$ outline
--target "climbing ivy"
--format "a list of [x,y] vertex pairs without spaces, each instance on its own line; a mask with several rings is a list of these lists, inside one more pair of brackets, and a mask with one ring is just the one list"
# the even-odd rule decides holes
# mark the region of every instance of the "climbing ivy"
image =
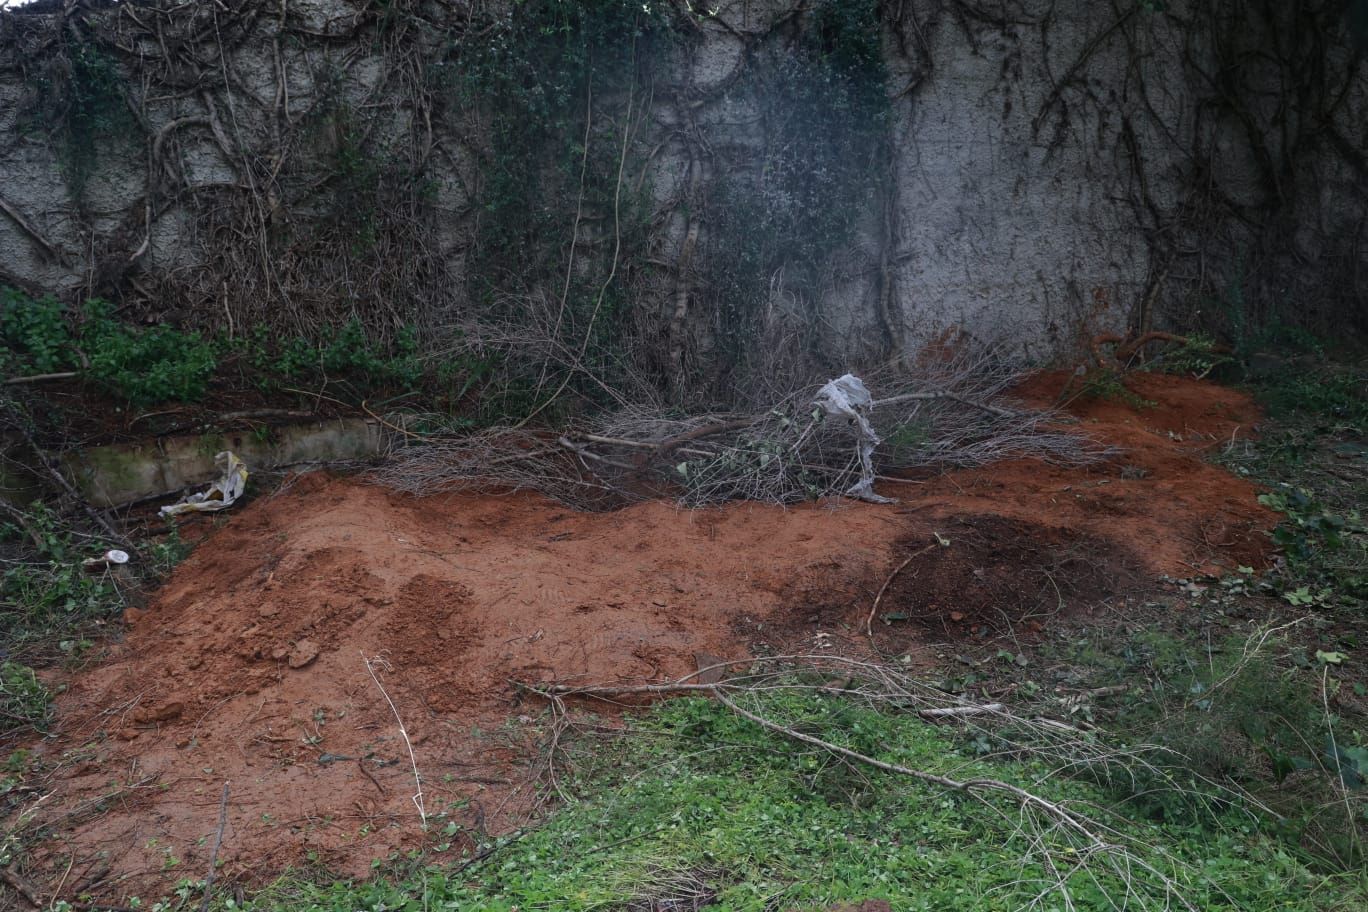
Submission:
[[86,185],[99,159],[120,136],[133,131],[133,123],[122,94],[122,78],[115,59],[96,42],[68,37],[63,40],[60,52],[45,60],[29,80],[32,93],[25,119],[31,129],[49,133],[54,137],[66,180],[74,199],[82,201]]
[[[478,112],[480,133],[486,138],[475,195],[480,209],[470,275],[470,299],[486,312],[525,293],[561,294],[577,212],[581,219],[576,251],[584,268],[569,270],[565,325],[584,327],[599,313],[587,340],[586,364],[607,380],[626,358],[634,277],[670,263],[650,257],[650,190],[641,171],[646,150],[629,141],[624,162],[621,134],[652,91],[651,73],[688,71],[685,59],[699,24],[662,5],[610,0],[574,4],[532,0],[512,7],[489,26],[481,41],[454,49],[448,96],[455,106]],[[739,76],[716,101],[759,112],[759,148],[730,142],[722,125],[700,124],[696,141],[711,145],[711,186],[685,205],[701,207],[704,239],[695,263],[698,304],[711,320],[715,351],[725,363],[740,363],[756,346],[771,280],[782,269],[787,287],[816,302],[823,272],[833,252],[849,242],[886,175],[889,112],[878,5],[874,0],[823,0],[771,34],[748,39]],[[616,281],[602,284],[617,249]],[[649,137],[657,150],[663,137]]]
[[[443,79],[451,116],[474,116],[481,156],[475,241],[470,261],[468,296],[485,313],[499,314],[535,293],[554,300],[564,294],[564,325],[586,335],[586,368],[612,374],[623,356],[629,284],[643,262],[649,235],[648,190],[639,178],[641,158],[636,140],[651,87],[651,74],[682,42],[671,10],[664,5],[617,0],[566,3],[555,0],[531,0],[511,6],[490,23],[480,41],[453,44]],[[579,268],[568,268],[572,254]]]
[[[291,16],[281,22],[282,75],[310,62],[310,91],[291,95],[289,135],[263,137],[251,117],[233,121],[232,55],[210,64],[186,50],[204,34],[188,12],[163,24],[179,36],[175,58],[206,89],[173,120],[133,118],[128,107],[147,107],[127,69],[154,86],[174,75],[167,60],[129,60],[114,38],[142,27],[134,16],[86,17],[49,44],[59,63],[29,60],[32,117],[62,156],[75,197],[127,118],[134,133],[161,130],[162,161],[148,171],[149,195],[187,207],[206,239],[206,264],[158,288],[159,303],[181,295],[187,328],[213,329],[218,316],[202,303],[232,288],[223,309],[230,334],[257,324],[325,346],[327,329],[358,318],[387,345],[401,326],[417,325],[439,345],[451,341],[454,325],[513,327],[549,336],[541,354],[498,342],[472,346],[495,386],[533,406],[548,390],[600,402],[630,376],[680,401],[723,386],[718,378],[756,349],[776,274],[789,297],[816,308],[835,251],[849,243],[886,176],[888,108],[878,0],[812,0],[757,27],[714,20],[704,6],[619,0],[534,0],[478,5],[462,17],[426,16],[415,1],[391,0],[370,7],[339,40],[365,41],[385,68],[383,88],[361,103],[361,73],[333,54],[309,55],[313,42]],[[200,187],[176,155],[202,141],[219,144],[241,180]],[[728,29],[742,45],[732,73],[721,79],[693,79],[712,65],[693,54]],[[104,252],[111,282],[152,262],[135,256],[148,232],[140,225]],[[243,42],[255,34],[253,21],[226,15],[220,24]],[[459,194],[441,192],[462,181],[469,209],[452,211]],[[268,101],[239,95],[236,103],[253,110]],[[501,400],[495,411],[518,415],[518,403]],[[696,164],[679,183],[681,157]],[[652,187],[656,173],[670,175],[670,186]],[[225,140],[219,119],[232,123],[232,141]],[[680,247],[681,220],[690,243]]]
[[[458,102],[478,112],[487,135],[479,195],[477,262],[486,268],[471,270],[476,291],[504,290],[520,276],[540,277],[563,267],[575,205],[598,216],[612,209],[621,146],[611,133],[623,129],[628,103],[635,103],[638,116],[648,63],[671,41],[665,13],[628,0],[598,0],[574,4],[543,0],[517,4],[494,24],[494,31],[483,41],[463,45],[456,57]],[[585,158],[585,116],[591,112],[594,121]],[[579,186],[582,164],[584,173],[582,194]]]
[[815,308],[819,306],[821,276],[832,253],[848,243],[862,220],[869,218],[874,192],[886,182],[890,105],[885,90],[887,75],[880,48],[881,25],[875,0],[824,0],[807,15],[796,38],[771,40],[756,55],[755,62],[733,91],[758,106],[765,134],[759,158],[739,163],[714,185],[708,201],[710,236],[706,254],[720,342],[729,348],[732,361],[743,359],[754,338],[771,283],[782,270],[783,285]]

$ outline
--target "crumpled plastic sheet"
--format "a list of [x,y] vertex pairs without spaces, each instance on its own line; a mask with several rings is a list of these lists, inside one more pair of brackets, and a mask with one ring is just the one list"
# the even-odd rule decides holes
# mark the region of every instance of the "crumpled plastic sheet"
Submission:
[[166,517],[195,512],[215,512],[228,508],[243,494],[249,473],[244,462],[230,451],[222,451],[215,456],[215,465],[222,473],[220,478],[204,491],[187,496],[175,504],[162,507],[159,512],[160,516]]
[[847,496],[875,503],[895,503],[896,501],[877,494],[873,488],[875,473],[872,462],[872,454],[881,441],[868,421],[867,412],[873,407],[873,399],[861,379],[851,374],[846,374],[825,384],[814,398],[814,404],[829,415],[847,417],[855,423],[858,429],[857,453],[861,468],[861,476],[858,482],[846,491]]

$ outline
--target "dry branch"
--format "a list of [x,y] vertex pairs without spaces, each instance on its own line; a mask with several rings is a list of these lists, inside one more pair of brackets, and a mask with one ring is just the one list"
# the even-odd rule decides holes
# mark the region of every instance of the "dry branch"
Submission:
[[[469,436],[432,439],[400,452],[378,475],[383,484],[415,493],[451,490],[499,491],[532,489],[576,508],[611,508],[646,498],[668,496],[690,507],[743,499],[782,504],[854,493],[868,472],[860,456],[861,430],[854,421],[825,413],[813,403],[821,382],[799,383],[746,411],[679,416],[651,406],[624,404],[613,412],[581,420],[555,434],[522,427],[494,428]],[[960,356],[910,372],[876,372],[866,376],[869,386],[884,394],[868,410],[868,421],[881,441],[872,454],[873,477],[895,480],[899,472],[983,465],[1007,457],[1031,457],[1062,464],[1084,464],[1109,452],[1086,437],[1058,431],[1053,414],[1023,408],[1009,401],[1009,390],[1019,375],[1008,362],[989,354]]]
[[24,376],[9,378],[4,381],[6,385],[13,385],[35,383],[55,380],[68,379],[78,376],[77,372],[71,371],[65,372],[57,372]]
[[219,811],[219,819],[215,839],[210,856],[208,871],[206,875],[203,895],[200,907],[200,912],[207,912],[212,893],[212,889],[216,874],[218,855],[221,847],[227,820],[227,808],[230,790],[229,783],[225,781],[222,792]]
[[0,868],[0,879],[9,885],[34,908],[42,908],[41,898],[34,885],[16,871],[9,867]]

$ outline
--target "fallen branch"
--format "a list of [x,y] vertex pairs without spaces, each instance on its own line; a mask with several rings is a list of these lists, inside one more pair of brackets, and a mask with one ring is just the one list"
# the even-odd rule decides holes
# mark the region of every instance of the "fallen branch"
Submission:
[[958,718],[973,715],[999,713],[1005,711],[1005,705],[1001,703],[990,703],[959,706],[933,708],[917,711],[920,717],[928,720],[948,718]]
[[35,383],[55,380],[68,379],[78,376],[78,372],[72,371],[67,371],[23,376],[10,378],[4,381],[6,385],[13,385]]
[[[1006,814],[993,798],[1008,800],[1019,809],[1018,825],[1031,832],[1028,837],[1041,853],[1052,888],[1064,894],[1066,908],[1073,908],[1069,879],[1098,858],[1129,892],[1140,874],[1149,880],[1149,888],[1163,895],[1165,903],[1196,911],[1173,878],[1147,859],[1132,840],[1104,822],[1027,788],[999,779],[984,777],[962,779],[881,759],[798,730],[737,703],[737,694],[810,687],[831,693],[829,686],[808,683],[792,678],[793,668],[736,680],[707,684],[691,682],[706,670],[738,664],[785,663],[803,659],[862,670],[870,676],[867,682],[855,686],[851,671],[845,672],[845,683],[837,693],[914,711],[927,722],[942,719],[968,720],[980,716],[992,717],[1001,736],[1011,739],[1011,732],[1032,723],[1010,713],[1002,703],[970,704],[916,708],[916,703],[940,693],[928,685],[919,685],[888,667],[839,656],[775,656],[717,663],[672,682],[655,684],[586,686],[514,682],[520,688],[559,705],[564,697],[575,695],[605,698],[630,695],[707,694],[733,713],[774,734],[820,749],[844,760],[976,798],[995,814]],[[1077,752],[1058,755],[1067,766],[1108,760],[1106,750],[1080,738],[1081,732],[1039,725],[1030,729],[1045,740],[1044,749],[1063,740]],[[1045,841],[1052,832],[1063,844],[1052,848]],[[1142,762],[1131,749],[1123,755],[1134,762]]]
[[7,516],[12,524],[25,532],[38,550],[42,551],[45,546],[45,542],[37,528],[32,523],[27,515],[4,499],[0,498],[0,512]]
[[981,410],[998,417],[1013,417],[1020,413],[984,402],[974,400],[945,391],[935,390],[903,394],[873,401],[870,407],[875,409],[891,405],[917,401],[928,401],[940,399],[947,399],[977,409]]
[[41,447],[24,426],[22,420],[16,420],[11,423],[19,432],[44,468],[62,490],[78,503],[91,520],[106,533],[110,541],[131,554],[137,554],[138,550],[116,530],[112,524],[86,501],[72,484],[51,462],[48,455]]
[[11,886],[16,892],[35,908],[41,908],[43,904],[37,891],[33,884],[17,872],[11,867],[0,868],[0,879]]
[[[714,696],[719,689],[727,689],[728,685],[723,683],[711,684],[676,682],[648,685],[615,685],[578,687],[571,685],[554,685],[536,686],[515,680],[510,682],[517,688],[547,699],[569,696],[614,697],[700,693]],[[989,703],[927,708],[917,711],[917,715],[926,720],[943,719],[1004,712],[1006,708],[1003,703]],[[850,689],[846,688],[824,688],[825,693],[838,693]]]
[[[1124,370],[1129,367],[1134,358],[1146,345],[1156,342],[1163,342],[1185,347],[1193,345],[1192,338],[1164,331],[1149,331],[1136,336],[1129,334],[1103,333],[1092,338],[1089,346],[1097,367],[1107,367],[1109,363],[1103,351],[1104,346],[1114,346],[1114,352],[1111,361],[1111,366]],[[1228,346],[1212,345],[1210,351],[1216,354],[1230,355],[1233,351]]]
[[[463,436],[435,437],[401,451],[377,473],[380,481],[415,494],[454,489],[493,492],[530,488],[577,509],[610,509],[666,492],[691,508],[742,499],[784,505],[827,497],[868,495],[873,481],[915,484],[895,477],[905,471],[981,466],[1004,458],[1034,458],[1057,464],[1087,464],[1112,452],[1086,437],[1060,431],[1054,414],[998,404],[1019,376],[1011,362],[986,352],[911,373],[888,370],[865,378],[885,396],[872,402],[865,425],[817,405],[825,386],[799,382],[751,406],[750,414],[730,412],[682,416],[654,406],[630,406],[577,422],[577,426],[537,432],[514,425]],[[543,452],[551,444],[560,446],[560,458]]]
[[712,684],[673,682],[659,684],[600,686],[545,685],[541,686],[515,680],[510,682],[517,688],[547,699],[562,696],[590,696],[597,697],[643,695],[661,695],[699,692],[711,694],[719,685]]
[[1063,805],[1001,780],[983,778],[967,780],[960,780],[918,769],[884,761],[782,725],[745,709],[726,697],[718,687],[713,687],[713,694],[716,699],[738,715],[772,732],[885,771],[910,777],[951,790],[968,793],[989,791],[1008,794],[1022,806],[1043,811],[1049,816],[1082,836],[1097,849],[1109,849],[1114,848],[1099,838],[1084,824],[1085,818],[1066,809]]

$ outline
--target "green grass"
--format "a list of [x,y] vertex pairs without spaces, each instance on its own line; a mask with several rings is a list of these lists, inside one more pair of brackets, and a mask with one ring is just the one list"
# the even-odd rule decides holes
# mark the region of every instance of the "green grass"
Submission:
[[41,502],[31,505],[23,516],[24,528],[0,520],[0,543],[7,555],[0,577],[0,698],[0,737],[19,729],[42,728],[48,717],[48,693],[29,667],[81,660],[123,612],[128,587],[155,584],[188,555],[190,548],[175,531],[142,543],[141,559],[130,566],[129,575],[119,578],[109,571],[90,573],[83,568],[82,559],[112,547],[108,542],[81,533]]
[[49,716],[49,695],[29,667],[65,657],[76,658],[88,648],[96,627],[116,616],[124,606],[116,585],[107,575],[88,574],[81,567],[81,556],[99,551],[100,543],[74,542],[51,512],[38,505],[26,516],[27,530],[0,521],[0,545],[21,556],[8,559],[0,576],[0,657],[6,657],[0,668],[0,737],[19,729],[42,729]]
[[1259,379],[1255,385],[1256,394],[1271,415],[1282,420],[1312,419],[1323,426],[1333,424],[1356,429],[1360,434],[1368,430],[1368,369],[1345,365],[1314,368],[1291,366],[1280,368]]
[[81,565],[81,559],[111,546],[107,543],[73,538],[58,517],[40,503],[29,508],[26,531],[0,521],[0,542],[19,551],[23,556],[8,561],[0,579],[0,648],[10,655],[21,654],[37,643],[60,641],[78,633],[93,621],[106,619],[123,608],[115,583],[108,574],[86,574]]
[[[1035,682],[1042,689],[1128,688],[1124,693],[1081,708],[1117,738],[1162,744],[1177,751],[1163,772],[1167,777],[1235,783],[1284,815],[1281,833],[1325,870],[1362,866],[1368,823],[1368,720],[1364,712],[1368,683],[1362,646],[1368,639],[1368,534],[1361,509],[1368,496],[1368,373],[1360,366],[1326,363],[1318,355],[1312,360],[1279,362],[1246,383],[1268,415],[1254,438],[1231,442],[1215,456],[1226,468],[1266,488],[1259,501],[1284,517],[1271,536],[1281,558],[1269,573],[1242,572],[1217,579],[1183,580],[1175,592],[1120,620],[1092,620],[1049,649],[1056,679]],[[1203,807],[1171,792],[1147,793],[1144,777],[1117,792],[1133,791],[1135,807],[1159,819],[1189,819]]]
[[[255,912],[408,909],[486,910],[671,908],[667,901],[692,901],[713,910],[821,909],[833,903],[885,898],[897,910],[1009,910],[1027,907],[1045,891],[1040,909],[1066,909],[1045,867],[1041,844],[1052,847],[1060,864],[1078,858],[1057,834],[1035,844],[1020,828],[1021,815],[1009,802],[989,804],[889,773],[852,767],[821,751],[765,731],[710,700],[681,698],[657,707],[619,738],[586,738],[574,750],[579,772],[568,780],[579,797],[541,825],[457,874],[436,863],[399,879],[314,884],[286,878],[247,904]],[[1201,827],[1110,817],[1118,832],[1109,839],[1128,842],[1142,859],[1172,878],[1183,897],[1199,909],[1282,910],[1362,908],[1368,897],[1362,877],[1317,875],[1246,811],[1234,811]],[[854,706],[844,698],[793,691],[760,699],[763,712],[807,732],[884,759],[962,777],[997,776],[1061,800],[1105,803],[1102,791],[1028,761],[988,762],[948,729],[935,728],[914,717]],[[1139,875],[1129,896],[1113,872],[1098,862],[1067,878],[1076,909],[1159,909],[1166,900],[1152,879]]]

